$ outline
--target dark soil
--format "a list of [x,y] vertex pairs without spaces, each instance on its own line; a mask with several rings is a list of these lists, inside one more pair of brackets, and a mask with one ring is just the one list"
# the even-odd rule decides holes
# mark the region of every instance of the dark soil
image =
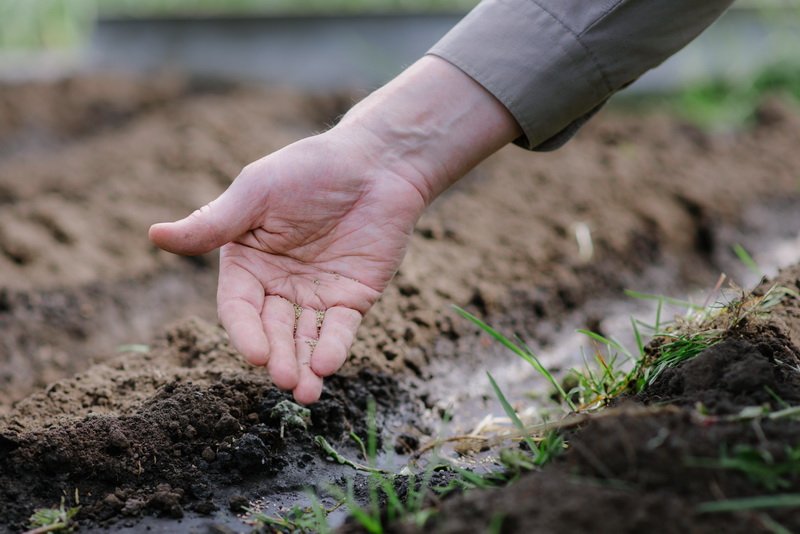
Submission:
[[[722,469],[709,464],[726,454],[733,455],[743,447],[769,454],[776,464],[787,460],[790,448],[800,447],[800,422],[799,418],[773,419],[766,417],[731,420],[724,417],[740,414],[743,409],[764,406],[774,411],[800,403],[800,348],[790,340],[797,335],[798,300],[788,297],[765,318],[753,320],[728,333],[725,339],[688,361],[663,373],[649,389],[613,408],[597,413],[578,429],[567,433],[568,451],[541,472],[531,472],[509,486],[493,491],[477,491],[448,500],[422,530],[398,525],[396,532],[487,532],[492,521],[502,525],[501,532],[742,532],[775,532],[768,527],[771,519],[792,532],[800,530],[798,508],[701,514],[695,507],[700,503],[771,494],[800,492],[800,467],[783,474],[777,486],[737,469]],[[776,282],[795,291],[800,290],[800,265],[782,273]],[[755,291],[763,293],[773,282],[768,282]]]
[[[55,495],[80,495],[82,524],[104,524],[108,519],[153,514],[179,519],[189,510],[206,516],[227,505],[230,498],[224,488],[246,488],[248,481],[258,480],[262,496],[295,485],[299,491],[310,483],[322,482],[320,464],[326,464],[326,455],[312,446],[315,435],[322,435],[333,445],[352,455],[356,452],[348,433],[366,436],[367,398],[374,397],[378,402],[379,426],[388,426],[390,419],[385,416],[391,403],[409,407],[411,403],[391,378],[365,370],[350,379],[336,378],[328,381],[321,401],[313,406],[305,428],[279,416],[275,405],[292,397],[275,389],[263,373],[255,373],[228,347],[222,330],[198,320],[190,320],[174,327],[146,354],[125,354],[72,379],[58,382],[18,404],[14,416],[2,422],[0,438],[0,523],[12,529],[24,527],[32,506],[52,506]],[[257,497],[252,494],[238,497],[248,503]],[[391,420],[397,420],[397,408],[391,408]],[[403,419],[416,419],[409,412]]]
[[[199,84],[176,78],[145,81],[100,77],[0,87],[0,526],[13,531],[23,526],[32,509],[80,494],[80,525],[138,525],[142,516],[184,517],[184,521],[209,513],[212,521],[248,502],[339,480],[353,471],[328,462],[311,438],[322,435],[353,458],[359,455],[347,436],[351,428],[363,436],[367,396],[378,398],[380,425],[389,440],[413,444],[431,431],[452,396],[465,386],[454,373],[452,385],[428,380],[455,367],[482,366],[486,341],[448,309],[455,302],[542,344],[550,341],[554,322],[594,297],[615,294],[647,272],[663,292],[689,283],[709,287],[732,256],[716,229],[738,222],[745,207],[774,200],[798,201],[797,170],[800,166],[800,115],[779,104],[771,104],[771,123],[734,135],[713,137],[661,115],[627,118],[607,114],[594,121],[566,148],[553,154],[530,154],[511,146],[487,162],[436,203],[421,220],[398,276],[365,321],[342,376],[327,383],[322,403],[313,407],[309,428],[284,428],[268,414],[285,395],[276,391],[262,371],[244,366],[214,322],[215,256],[183,260],[154,249],[145,236],[150,222],[178,218],[219,195],[244,164],[328,124],[348,105],[348,97],[316,97],[219,84]],[[651,402],[679,401],[690,407],[703,384],[671,375]],[[744,337],[770,363],[798,344],[800,329],[780,327],[792,345]],[[737,406],[749,394],[733,379],[727,395],[702,397],[710,409]],[[589,226],[595,251],[590,260],[580,258],[574,236],[576,222]],[[560,465],[591,477],[590,465],[570,452]],[[775,377],[776,390],[790,402],[796,391]],[[119,352],[120,344],[150,345],[142,352]],[[585,492],[613,491],[602,485],[584,487]],[[668,415],[690,428],[685,415]]]

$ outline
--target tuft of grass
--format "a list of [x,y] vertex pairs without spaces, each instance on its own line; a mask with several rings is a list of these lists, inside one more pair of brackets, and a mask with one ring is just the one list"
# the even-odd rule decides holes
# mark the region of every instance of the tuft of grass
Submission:
[[81,507],[78,506],[66,508],[63,496],[62,498],[59,507],[36,509],[29,519],[29,525],[30,529],[25,534],[42,534],[52,532],[71,532],[74,526],[73,519]]
[[[615,398],[628,393],[639,393],[652,385],[666,369],[682,364],[724,339],[728,333],[744,324],[750,319],[758,319],[787,297],[800,298],[798,292],[775,284],[762,295],[742,296],[726,304],[716,301],[700,305],[684,300],[653,294],[628,290],[624,293],[633,298],[657,301],[654,324],[650,325],[631,318],[631,325],[636,343],[636,351],[630,351],[618,341],[588,330],[577,330],[607,351],[605,355],[598,350],[593,355],[594,366],[584,355],[584,368],[569,370],[564,382],[569,385],[569,392],[541,363],[535,353],[522,342],[516,343],[477,317],[458,307],[454,307],[458,313],[529,363],[534,370],[550,382],[561,401],[572,413],[593,410],[606,405]],[[685,315],[667,323],[662,316],[665,304],[686,309]],[[645,342],[640,326],[651,329],[649,342]],[[722,275],[711,296],[718,293],[725,279]],[[494,382],[491,386],[499,393]]]

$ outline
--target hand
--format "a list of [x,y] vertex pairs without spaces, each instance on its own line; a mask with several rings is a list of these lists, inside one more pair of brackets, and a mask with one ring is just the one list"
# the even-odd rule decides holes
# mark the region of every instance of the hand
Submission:
[[153,225],[149,237],[160,247],[179,254],[200,254],[222,246],[217,312],[235,347],[254,365],[266,366],[275,384],[284,389],[292,389],[297,401],[307,404],[319,399],[323,378],[335,372],[345,361],[360,321],[386,287],[402,260],[414,225],[425,206],[472,167],[520,134],[520,127],[500,102],[463,72],[438,57],[426,56],[352,109],[335,128],[323,134],[297,142],[246,167],[222,196],[181,221]]
[[345,361],[361,319],[387,286],[403,258],[413,227],[426,203],[421,191],[408,178],[379,167],[363,138],[356,139],[336,129],[291,145],[246,167],[223,195],[181,221],[153,225],[149,237],[161,248],[180,254],[201,254],[221,246],[218,298],[218,315],[232,342],[252,365],[266,366],[276,386],[293,390],[297,401],[308,405],[320,397],[323,377],[333,374]]

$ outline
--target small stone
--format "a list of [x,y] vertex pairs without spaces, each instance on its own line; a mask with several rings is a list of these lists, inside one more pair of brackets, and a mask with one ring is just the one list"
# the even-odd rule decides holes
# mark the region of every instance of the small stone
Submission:
[[214,503],[210,501],[205,501],[198,503],[194,506],[194,510],[198,513],[202,515],[210,515],[217,511],[218,507]]
[[183,510],[180,504],[182,496],[182,492],[172,491],[169,485],[159,485],[156,493],[152,496],[148,502],[148,506],[155,509],[172,518],[179,519],[183,517]]
[[188,425],[185,430],[184,434],[187,438],[191,440],[195,438],[197,435],[197,431],[192,425]]
[[103,501],[105,505],[115,510],[119,510],[119,509],[123,508],[124,504],[114,493],[110,493],[105,497]]
[[142,499],[134,498],[129,498],[125,503],[121,513],[123,515],[131,516],[139,514],[142,509],[144,508],[145,504]]
[[219,419],[214,428],[215,433],[220,436],[228,436],[239,432],[240,428],[238,421],[232,416],[226,413]]
[[115,449],[121,450],[125,450],[129,448],[130,442],[122,431],[117,428],[113,428],[109,433],[108,438],[108,442],[109,446]]
[[216,454],[212,448],[211,447],[208,447],[204,448],[201,454],[202,458],[207,462],[213,462],[216,458]]
[[245,509],[249,507],[249,500],[243,496],[238,494],[230,497],[228,503],[230,511],[234,513],[241,513],[245,511]]

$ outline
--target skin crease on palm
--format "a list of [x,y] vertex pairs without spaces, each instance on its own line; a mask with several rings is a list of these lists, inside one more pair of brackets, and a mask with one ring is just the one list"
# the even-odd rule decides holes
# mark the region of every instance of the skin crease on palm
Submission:
[[297,142],[248,165],[221,196],[181,221],[152,225],[149,238],[161,248],[181,255],[203,254],[221,246],[217,301],[219,317],[233,344],[254,366],[265,366],[276,386],[293,391],[296,401],[310,405],[321,395],[323,378],[336,372],[347,358],[361,320],[387,286],[403,259],[414,225],[426,206],[474,165],[519,135],[519,127],[509,113],[494,97],[465,74],[439,57],[426,56],[385,86],[358,103],[332,130]]

